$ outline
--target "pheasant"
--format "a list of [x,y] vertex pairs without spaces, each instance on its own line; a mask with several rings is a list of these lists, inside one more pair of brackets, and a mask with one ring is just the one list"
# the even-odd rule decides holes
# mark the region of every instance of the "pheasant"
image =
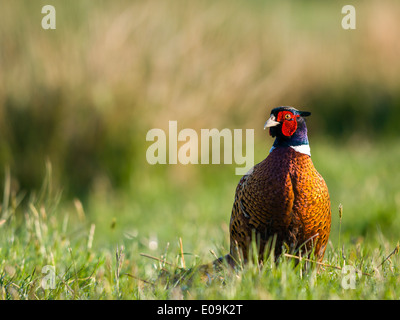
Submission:
[[267,158],[255,166],[245,175],[241,179],[237,187],[230,222],[230,254],[226,257],[229,263],[243,259],[246,263],[253,236],[256,241],[260,260],[268,250],[274,249],[276,258],[282,251],[283,246],[289,251],[310,254],[311,250],[320,262],[324,255],[331,227],[331,218],[330,199],[327,186],[323,178],[314,167],[311,157],[305,117],[310,116],[310,112],[300,111],[292,107],[279,107],[272,110],[270,117],[264,125],[264,129],[269,128],[269,134],[276,139]]

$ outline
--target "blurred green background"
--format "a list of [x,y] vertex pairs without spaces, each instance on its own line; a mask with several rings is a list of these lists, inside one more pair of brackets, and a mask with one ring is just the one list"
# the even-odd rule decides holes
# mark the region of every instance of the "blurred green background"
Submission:
[[[338,224],[337,207],[341,202],[344,207],[342,231],[351,238],[363,238],[376,233],[395,239],[399,233],[400,187],[400,144],[398,137],[400,111],[400,1],[356,1],[357,30],[343,30],[341,8],[349,1],[207,1],[90,1],[86,0],[54,1],[0,1],[0,164],[3,169],[9,166],[12,178],[11,193],[39,190],[45,176],[46,160],[51,163],[54,188],[62,190],[66,212],[73,198],[81,199],[88,219],[96,224],[96,244],[136,238],[145,245],[152,241],[160,247],[182,235],[188,251],[202,242],[205,253],[213,246],[227,246],[229,218],[235,189],[240,177],[235,175],[235,165],[148,165],[145,150],[152,144],[146,141],[146,132],[154,127],[168,131],[168,120],[178,120],[178,129],[192,128],[199,132],[201,128],[255,129],[255,163],[262,161],[273,142],[262,127],[272,107],[290,105],[312,112],[308,125],[314,164],[326,180],[331,193],[333,218],[332,242],[336,240]],[[56,9],[56,30],[43,30],[41,7],[51,3]]]

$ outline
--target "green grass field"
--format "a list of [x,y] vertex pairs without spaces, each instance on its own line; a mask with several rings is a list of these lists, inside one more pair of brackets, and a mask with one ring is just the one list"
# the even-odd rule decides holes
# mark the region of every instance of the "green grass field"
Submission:
[[[116,1],[62,0],[44,1],[0,1],[0,192],[2,196],[0,215],[0,299],[396,299],[400,298],[398,244],[400,240],[400,146],[397,121],[400,117],[400,19],[400,3],[395,0],[379,1],[371,0],[354,4],[357,11],[357,30],[343,30],[341,8],[348,2],[295,1],[253,1],[235,0],[183,2],[179,0],[157,1]],[[235,175],[236,165],[150,165],[146,160],[146,133],[153,128],[167,129],[169,120],[178,120],[178,129],[191,128],[198,132],[203,128],[254,129],[256,164],[264,159],[273,142],[262,127],[271,109],[281,105],[290,105],[313,113],[307,122],[313,162],[329,186],[332,205],[332,231],[322,266],[303,268],[305,260],[295,266],[295,257],[282,256],[278,265],[268,258],[262,266],[250,264],[234,272],[227,268],[214,272],[208,280],[196,268],[229,252],[229,222],[236,186],[241,176]],[[43,30],[41,7],[51,3],[57,11],[57,30]],[[340,203],[344,207],[341,222],[338,214]]]
[[[216,170],[212,167],[201,170],[203,180],[199,188],[199,179],[182,187],[167,185],[166,170],[154,167],[149,170],[158,170],[144,186],[120,197],[103,194],[101,190],[93,196],[86,208],[82,208],[80,200],[61,202],[48,177],[41,191],[22,207],[18,205],[20,198],[16,195],[4,194],[0,238],[1,258],[0,272],[1,298],[6,299],[267,299],[399,299],[399,255],[393,253],[398,243],[399,225],[397,213],[400,205],[398,191],[399,171],[393,170],[399,155],[383,156],[386,145],[364,145],[352,152],[352,145],[341,149],[320,140],[312,145],[314,163],[327,180],[332,200],[332,231],[322,268],[303,269],[304,260],[295,268],[293,257],[281,257],[280,263],[275,265],[270,257],[263,266],[251,264],[236,272],[226,268],[212,274],[212,279],[207,282],[195,268],[214,259],[212,252],[219,256],[228,253],[228,224],[235,186],[238,179],[230,165]],[[42,268],[47,265],[55,267],[55,289],[45,289],[48,270]],[[351,266],[364,274],[354,280],[354,288],[349,288],[350,269],[339,270],[345,266]],[[339,202],[343,205],[341,229],[338,211]],[[193,168],[182,166],[176,169],[184,172]],[[390,146],[400,150],[398,143]],[[139,181],[145,181],[145,177],[137,177]]]

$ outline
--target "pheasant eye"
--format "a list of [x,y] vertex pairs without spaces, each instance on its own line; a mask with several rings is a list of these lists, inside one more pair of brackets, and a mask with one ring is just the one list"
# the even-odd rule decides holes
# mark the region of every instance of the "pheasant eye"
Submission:
[[286,120],[290,120],[291,118],[291,116],[288,112],[286,115],[285,113],[285,118]]

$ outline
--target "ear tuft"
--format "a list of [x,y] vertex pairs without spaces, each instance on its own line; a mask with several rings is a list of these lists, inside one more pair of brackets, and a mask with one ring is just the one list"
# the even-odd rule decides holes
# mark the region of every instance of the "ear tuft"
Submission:
[[311,112],[303,111],[299,111],[299,115],[302,117],[307,117],[311,115]]

